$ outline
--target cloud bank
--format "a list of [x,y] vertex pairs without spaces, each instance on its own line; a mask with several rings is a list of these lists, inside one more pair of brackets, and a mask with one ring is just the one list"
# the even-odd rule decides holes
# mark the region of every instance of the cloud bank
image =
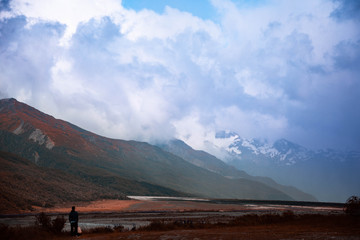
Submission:
[[204,149],[217,130],[229,130],[237,132],[244,137],[258,137],[272,140],[283,137],[311,148],[330,147],[360,150],[360,108],[356,107],[360,100],[360,54],[359,5],[357,1],[266,1],[255,4],[246,1],[214,0],[202,3],[205,9],[212,8],[217,15],[213,18],[201,18],[204,14],[182,11],[175,7],[165,5],[162,12],[156,12],[150,9],[135,10],[123,7],[122,2],[117,0],[96,1],[72,0],[66,1],[15,0],[1,2],[0,23],[0,97],[14,97],[54,116],[71,122],[84,128],[109,137],[153,142],[174,137],[181,138],[196,148]]

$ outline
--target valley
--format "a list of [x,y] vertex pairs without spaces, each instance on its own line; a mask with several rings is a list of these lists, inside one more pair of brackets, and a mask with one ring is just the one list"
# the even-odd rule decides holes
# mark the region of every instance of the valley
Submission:
[[[270,200],[297,201],[316,201],[316,198],[297,189],[280,185],[268,178],[260,178],[254,177],[227,165],[220,160],[209,154],[195,150],[183,143],[180,147],[187,150],[187,155],[168,149],[164,145],[156,146],[145,142],[129,141],[108,138],[100,136],[69,123],[55,118],[14,99],[2,99],[0,103],[0,162],[3,167],[0,171],[2,181],[0,185],[2,191],[0,209],[0,213],[13,212],[19,212],[39,207],[50,207],[63,203],[81,201],[91,201],[103,199],[126,199],[130,195],[174,196],[208,198]],[[196,165],[195,161],[202,163]]]

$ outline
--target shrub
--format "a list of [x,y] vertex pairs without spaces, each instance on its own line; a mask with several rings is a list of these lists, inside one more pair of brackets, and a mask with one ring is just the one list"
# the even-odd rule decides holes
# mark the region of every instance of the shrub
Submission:
[[153,221],[146,227],[144,228],[147,230],[153,231],[168,230],[172,230],[174,229],[174,225],[170,223],[166,223],[165,221],[161,221],[157,220],[159,221]]
[[282,215],[283,219],[286,220],[291,220],[295,219],[295,215],[293,211],[289,210],[285,211],[282,213]]
[[348,198],[344,206],[344,212],[347,214],[351,215],[355,215],[359,216],[360,214],[360,198],[356,196],[350,196],[352,197]]
[[88,229],[83,230],[83,233],[89,234],[100,233],[110,233],[114,232],[114,229],[112,227],[108,226],[102,226],[104,227],[99,227]]
[[262,214],[248,214],[241,216],[235,218],[229,222],[229,225],[240,225],[245,226],[256,225],[277,224],[279,223],[293,221],[297,219],[297,218],[293,211],[289,210],[285,211],[281,214],[274,213]]
[[50,231],[56,234],[57,234],[61,233],[65,225],[66,221],[64,217],[63,216],[59,216],[54,219],[51,222],[51,217],[47,215],[43,212],[42,212],[36,216],[36,218],[35,225],[47,231]]
[[44,229],[49,230],[51,226],[51,220],[50,216],[47,215],[43,212],[42,212],[36,216],[35,225],[38,226],[39,226]]
[[140,227],[139,228],[134,230],[151,231],[165,231],[179,229],[186,229],[193,228],[194,226],[191,220],[178,220],[173,222],[169,221],[161,220],[154,220],[156,221],[152,221],[149,225]]
[[125,230],[124,226],[120,225],[117,225],[113,227],[113,230],[119,232],[124,232]]
[[51,231],[56,234],[57,234],[61,233],[65,225],[66,221],[64,217],[63,216],[59,216],[52,220],[52,222]]

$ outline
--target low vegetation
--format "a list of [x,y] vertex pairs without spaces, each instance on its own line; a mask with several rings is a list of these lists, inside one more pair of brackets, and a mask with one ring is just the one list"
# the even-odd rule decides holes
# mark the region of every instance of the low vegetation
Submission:
[[164,231],[186,229],[205,229],[226,227],[245,226],[276,225],[274,224],[295,224],[316,225],[321,224],[350,226],[360,221],[359,217],[344,215],[333,215],[311,214],[296,215],[291,211],[286,211],[281,214],[274,213],[264,214],[247,214],[243,216],[235,217],[231,220],[227,221],[222,221],[221,218],[214,221],[214,219],[191,219],[171,221],[161,220],[151,222],[149,225],[136,229],[143,231]]
[[352,197],[348,198],[344,206],[344,211],[346,214],[358,216],[360,215],[360,198],[356,196],[350,196]]
[[[280,225],[306,225],[311,226],[324,225],[330,228],[333,226],[352,226],[359,225],[360,221],[360,216],[345,214],[331,214],[327,215],[317,214],[306,214],[298,215],[291,211],[286,211],[280,214],[279,213],[257,214],[249,214],[229,219],[223,219],[222,217],[214,218],[206,218],[167,220],[166,219],[153,221],[149,225],[137,228],[127,229],[120,225],[113,227],[107,226],[88,229],[84,229],[82,235],[93,234],[104,234],[118,232],[139,231],[143,232],[152,231],[166,231],[192,229],[208,229],[232,227],[243,226]],[[2,224],[0,226],[0,238],[3,239],[58,239],[69,238],[70,233],[64,230],[66,220],[61,216],[52,219],[44,213],[40,213],[36,218],[34,226],[24,227],[12,227]]]
[[36,216],[35,225],[36,226],[43,229],[43,230],[54,233],[55,234],[60,234],[63,230],[65,226],[66,221],[64,217],[63,216],[59,216],[52,220],[51,220],[50,216],[49,216],[42,212]]
[[13,240],[22,239],[52,239],[55,237],[61,238],[67,235],[63,230],[65,226],[66,221],[63,216],[58,216],[53,219],[49,216],[44,213],[39,213],[35,218],[35,222],[33,226],[23,227],[18,226],[14,227],[10,227],[4,224],[0,224],[0,239],[9,239]]

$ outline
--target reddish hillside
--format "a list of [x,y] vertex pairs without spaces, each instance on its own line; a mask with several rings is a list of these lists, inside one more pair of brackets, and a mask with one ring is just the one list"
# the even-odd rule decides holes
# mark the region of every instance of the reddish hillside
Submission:
[[29,134],[33,133],[37,129],[41,130],[37,133],[41,136],[41,132],[44,136],[44,144],[48,143],[49,148],[52,148],[52,145],[57,146],[63,146],[78,150],[78,152],[93,154],[97,154],[101,153],[103,149],[110,150],[118,150],[119,146],[130,151],[134,150],[131,146],[122,141],[105,138],[84,130],[74,125],[41,112],[34,108],[23,103],[21,103],[14,99],[2,99],[0,106],[0,119],[1,117],[0,126],[0,130],[4,130],[18,135],[26,133]]

